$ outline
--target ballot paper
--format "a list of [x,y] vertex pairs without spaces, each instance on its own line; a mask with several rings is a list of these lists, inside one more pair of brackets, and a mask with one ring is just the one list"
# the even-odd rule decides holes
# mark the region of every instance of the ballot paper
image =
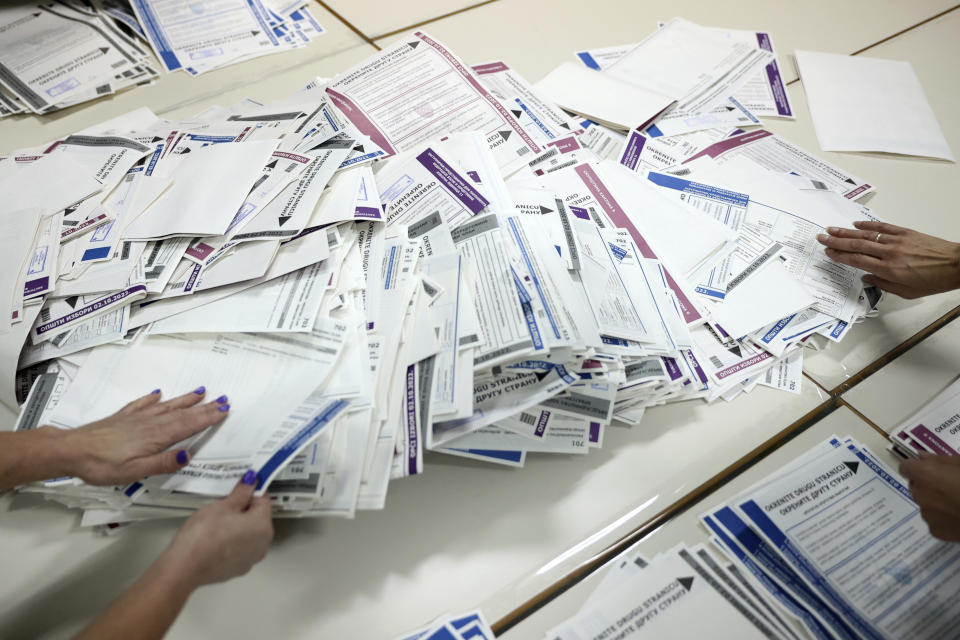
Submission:
[[[767,63],[764,68],[756,73],[734,93],[734,98],[755,116],[771,116],[792,118],[794,115],[778,63],[775,57]],[[636,48],[638,44],[630,44],[575,52],[577,57],[586,67],[600,71],[606,69]],[[764,50],[775,53],[770,33],[738,30],[726,30],[714,29],[717,33],[725,38],[753,44]]]
[[939,455],[956,456],[960,455],[960,381],[954,381],[913,415],[891,432],[891,440],[907,453],[915,456],[920,450]]
[[715,633],[718,628],[733,637],[796,638],[932,638],[949,636],[957,605],[949,596],[956,588],[959,554],[953,545],[932,538],[909,491],[897,475],[854,439],[833,437],[800,455],[782,469],[701,515],[705,544],[681,545],[650,558],[630,549],[612,561],[579,611],[547,633],[547,638],[597,639],[613,637],[691,637],[698,633]]
[[691,637],[710,634],[721,628],[732,638],[788,638],[769,618],[761,616],[749,603],[730,590],[696,554],[683,547],[677,547],[649,561],[629,572],[620,572],[616,577],[616,592],[608,586],[603,597],[587,603],[577,615],[549,631],[546,637],[564,640],[593,640],[606,637],[636,638]]
[[[258,471],[257,493],[269,496],[275,517],[354,517],[388,506],[393,483],[428,472],[438,455],[518,469],[535,456],[587,456],[610,442],[607,432],[642,424],[647,412],[674,401],[733,402],[762,384],[790,394],[799,391],[803,349],[840,341],[875,310],[877,291],[862,287],[857,271],[829,261],[814,238],[820,229],[879,216],[848,199],[873,187],[771,134],[744,133],[724,118],[732,96],[759,76],[770,53],[762,38],[675,21],[665,24],[643,53],[692,43],[698,55],[678,54],[672,96],[635,84],[658,104],[629,103],[628,79],[569,63],[586,80],[620,88],[610,95],[560,83],[565,95],[624,110],[620,130],[567,114],[568,104],[502,60],[469,66],[428,34],[419,31],[333,79],[305,77],[300,89],[286,96],[256,95],[166,121],[143,108],[0,159],[0,183],[8,205],[0,220],[8,313],[0,328],[2,402],[14,410],[22,404],[21,430],[46,422],[67,429],[98,419],[159,385],[165,397],[201,386],[231,399],[225,422],[178,445],[191,451],[191,463],[178,472],[117,487],[94,487],[72,477],[22,487],[83,511],[83,526],[187,515],[230,490],[248,468]],[[157,19],[143,34],[175,33],[164,45],[188,73],[198,73],[276,49],[251,46],[267,35],[241,33],[231,46],[222,39],[256,12],[283,48],[301,45],[321,31],[291,2],[230,2],[190,5],[137,2]],[[696,545],[670,556],[690,568],[689,602],[722,603],[736,629],[785,631],[761,594]],[[643,125],[677,99],[689,107],[680,118],[717,124],[672,136]],[[84,24],[135,20],[117,2],[90,8],[62,5]],[[443,620],[433,632],[475,637],[486,631],[480,620]],[[214,55],[189,58],[216,42]]]
[[428,625],[395,637],[394,640],[493,640],[494,635],[481,610],[457,615],[446,614],[438,617]]
[[671,94],[632,82],[627,78],[620,78],[591,71],[571,62],[564,62],[538,83],[537,88],[562,107],[603,124],[620,129],[643,128],[674,103],[675,99]]
[[[419,31],[385,49],[369,60],[337,76],[326,89],[333,102],[360,131],[389,153],[411,149],[432,138],[467,130],[482,131],[501,168],[517,167],[522,162],[541,152],[541,148],[499,100],[483,87],[473,72],[448,49],[425,33]],[[406,90],[411,82],[417,83],[418,91],[410,92]]]
[[[276,140],[264,140],[229,144],[214,144],[195,151],[179,164],[172,176],[173,185],[131,223],[126,232],[128,238],[149,239],[179,235],[219,235],[225,233],[238,211],[245,202],[246,191],[251,188],[276,147]],[[231,191],[232,197],[224,198],[223,193],[210,185],[237,184]],[[203,215],[190,215],[201,210]]]
[[[909,491],[896,474],[883,466],[874,456],[854,442],[835,442],[823,453],[741,494],[730,506],[711,513],[711,517],[744,547],[749,532],[768,548],[852,628],[864,637],[894,638],[906,635],[927,638],[948,632],[951,607],[956,606],[943,595],[956,589],[960,552],[950,544],[932,538]],[[893,544],[899,553],[890,553]]]
[[692,162],[701,157],[709,157],[720,163],[736,157],[741,156],[768,170],[804,176],[850,199],[861,198],[874,190],[873,186],[828,162],[813,155],[776,134],[761,129],[739,134],[715,143],[684,159],[683,162]]
[[910,62],[880,59],[863,56],[850,56],[797,50],[795,56],[821,149],[833,151],[871,151],[923,156],[954,161],[954,156],[927,101],[917,76]]
[[118,90],[157,77],[147,53],[120,31],[98,8],[83,8],[67,3],[46,4],[38,3],[4,7],[0,12],[0,82],[10,94],[5,101],[12,112],[11,106],[23,105],[20,110],[28,109],[39,114],[113,93]]
[[674,18],[646,38],[601,73],[623,81],[632,81],[671,97],[678,102],[666,113],[657,119],[650,131],[653,136],[675,135],[726,124],[739,125],[759,124],[757,118],[732,96],[754,75],[773,59],[771,51],[759,47],[756,43],[702,27],[681,18]]

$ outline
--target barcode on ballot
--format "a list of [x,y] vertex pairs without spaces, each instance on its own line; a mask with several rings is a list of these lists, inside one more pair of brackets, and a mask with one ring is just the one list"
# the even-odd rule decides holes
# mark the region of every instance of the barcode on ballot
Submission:
[[709,357],[709,358],[712,364],[718,369],[719,369],[723,368],[723,364],[718,356],[713,355]]
[[519,418],[521,422],[530,425],[535,425],[536,421],[536,417],[532,414],[523,412],[522,414],[521,412]]

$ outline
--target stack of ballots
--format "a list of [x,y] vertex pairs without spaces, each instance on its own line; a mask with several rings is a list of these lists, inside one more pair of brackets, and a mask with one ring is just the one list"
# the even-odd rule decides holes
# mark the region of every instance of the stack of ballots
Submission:
[[[184,513],[229,490],[247,468],[255,468],[279,515],[353,515],[357,509],[383,509],[390,480],[423,473],[425,451],[521,467],[528,453],[589,454],[612,424],[636,425],[649,407],[682,400],[728,401],[760,384],[798,393],[803,350],[841,340],[877,301],[854,269],[830,262],[814,238],[820,230],[873,216],[851,199],[872,187],[766,130],[719,127],[711,115],[682,135],[654,135],[647,129],[618,130],[567,112],[501,60],[470,66],[427,34],[418,31],[332,79],[316,78],[290,97],[209,108],[184,121],[165,121],[142,109],[33,149],[21,149],[0,163],[4,289],[13,317],[2,329],[2,401],[20,411],[19,429],[48,423],[67,430],[100,418],[154,387],[173,394],[202,385],[232,398],[230,416],[214,430],[186,443],[192,460],[178,473],[112,489],[90,487],[68,477],[29,487],[86,511],[85,523],[94,524]],[[634,123],[664,127],[686,88],[673,87],[665,114],[637,112]],[[722,97],[735,91],[724,74],[709,89]],[[768,49],[745,46],[745,58],[769,61]],[[677,18],[657,31],[703,29]],[[743,39],[715,39],[739,48]],[[705,74],[716,60],[702,59]]]
[[43,114],[115,93],[127,88],[150,83],[159,76],[157,69],[169,71],[182,70],[193,75],[266,54],[302,47],[325,31],[310,13],[305,0],[193,0],[186,2],[160,2],[156,0],[95,0],[58,0],[54,2],[19,2],[0,7],[0,117],[21,113]]
[[679,546],[651,560],[629,554],[617,560],[578,613],[548,633],[550,640],[605,640],[635,638],[688,638],[718,633],[731,638],[915,639],[954,638],[960,606],[955,595],[960,587],[960,548],[932,537],[903,479],[853,438],[832,438],[802,455],[776,473],[701,515],[701,521],[722,561],[706,545]]

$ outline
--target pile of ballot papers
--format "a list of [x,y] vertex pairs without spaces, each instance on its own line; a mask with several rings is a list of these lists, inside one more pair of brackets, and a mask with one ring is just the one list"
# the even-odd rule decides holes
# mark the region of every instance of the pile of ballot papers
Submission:
[[496,637],[486,621],[481,611],[477,610],[468,614],[458,615],[445,615],[438,618],[428,625],[415,631],[398,636],[395,640],[492,640]]
[[863,446],[850,438],[831,438],[772,475],[700,517],[715,546],[677,547],[648,561],[641,556],[628,554],[615,562],[579,613],[547,634],[551,640],[606,640],[634,638],[689,638],[714,635],[740,639],[809,637],[829,639],[954,638],[960,605],[954,595],[960,590],[960,546],[932,538],[904,481]]
[[47,113],[121,91],[130,87],[151,82],[158,77],[158,67],[168,71],[182,70],[193,75],[263,55],[304,46],[324,30],[311,14],[304,0],[191,0],[187,2],[167,2],[155,0],[58,0],[54,2],[18,3],[0,7],[0,117],[20,113]]
[[[85,511],[88,525],[183,513],[229,491],[246,469],[255,468],[279,515],[353,515],[357,509],[383,509],[390,480],[423,473],[425,450],[516,467],[531,453],[588,455],[612,424],[637,425],[649,407],[680,401],[729,401],[761,384],[799,394],[803,351],[841,340],[875,305],[878,293],[861,285],[860,272],[827,259],[815,236],[829,226],[846,227],[873,214],[855,201],[873,186],[763,129],[744,130],[709,110],[697,130],[671,136],[609,127],[559,109],[546,87],[534,86],[501,60],[470,67],[428,34],[418,31],[332,79],[317,78],[291,96],[209,108],[184,121],[168,121],[142,109],[32,149],[21,149],[0,162],[0,191],[6,196],[0,235],[4,299],[11,301],[11,320],[0,327],[0,398],[12,409],[23,403],[18,429],[50,424],[69,430],[102,417],[156,387],[168,396],[200,387],[230,396],[231,412],[221,425],[185,443],[191,462],[178,473],[111,489],[90,487],[68,477],[30,487]],[[745,59],[769,63],[769,36],[747,39],[719,32],[707,40],[735,48]],[[700,89],[726,97],[747,87],[726,73]],[[690,87],[661,87],[675,110],[685,105]],[[676,18],[653,35],[705,29]],[[704,57],[701,85],[715,61]],[[651,126],[666,128],[670,110]],[[753,63],[736,73],[753,79]]]

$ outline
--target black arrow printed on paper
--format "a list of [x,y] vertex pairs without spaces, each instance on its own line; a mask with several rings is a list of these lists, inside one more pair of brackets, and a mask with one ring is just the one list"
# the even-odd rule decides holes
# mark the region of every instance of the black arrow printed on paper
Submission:
[[855,474],[857,473],[859,466],[860,462],[850,462],[844,461],[844,465],[845,465]]
[[539,382],[540,381],[541,381],[550,374],[550,370],[542,372],[536,371],[534,373],[537,377]]
[[569,130],[570,128],[569,124],[565,123],[561,123],[560,126],[564,128]]
[[278,223],[281,227],[289,220],[291,216],[286,216],[284,217],[279,217],[278,219]]
[[415,41],[417,42],[408,43],[408,47],[409,45],[411,49],[415,49],[420,43],[420,41]]
[[499,131],[498,133],[500,134],[504,141],[508,140],[509,137],[512,133],[513,132],[508,130],[506,131]]
[[251,35],[254,36],[255,36],[259,35],[260,31],[251,31]]
[[106,54],[109,50],[109,48],[107,47],[103,47],[99,48],[99,50],[102,54]]
[[693,576],[682,578],[677,578],[677,580],[688,592],[691,591],[692,584],[694,580]]
[[352,149],[355,151],[357,151],[363,153],[364,151],[364,147],[361,145],[357,145]]
[[844,181],[847,183],[851,184],[855,184],[857,183],[850,178],[848,178]]
[[162,141],[162,138],[158,136],[154,136],[151,142],[155,142]]
[[518,110],[511,110],[511,112],[516,118],[520,118],[521,114],[522,116],[522,111]]
[[79,298],[79,296],[71,296],[67,298],[66,297],[65,301],[71,308],[75,308]]
[[542,214],[551,213],[555,211],[542,205],[540,205],[540,213]]

